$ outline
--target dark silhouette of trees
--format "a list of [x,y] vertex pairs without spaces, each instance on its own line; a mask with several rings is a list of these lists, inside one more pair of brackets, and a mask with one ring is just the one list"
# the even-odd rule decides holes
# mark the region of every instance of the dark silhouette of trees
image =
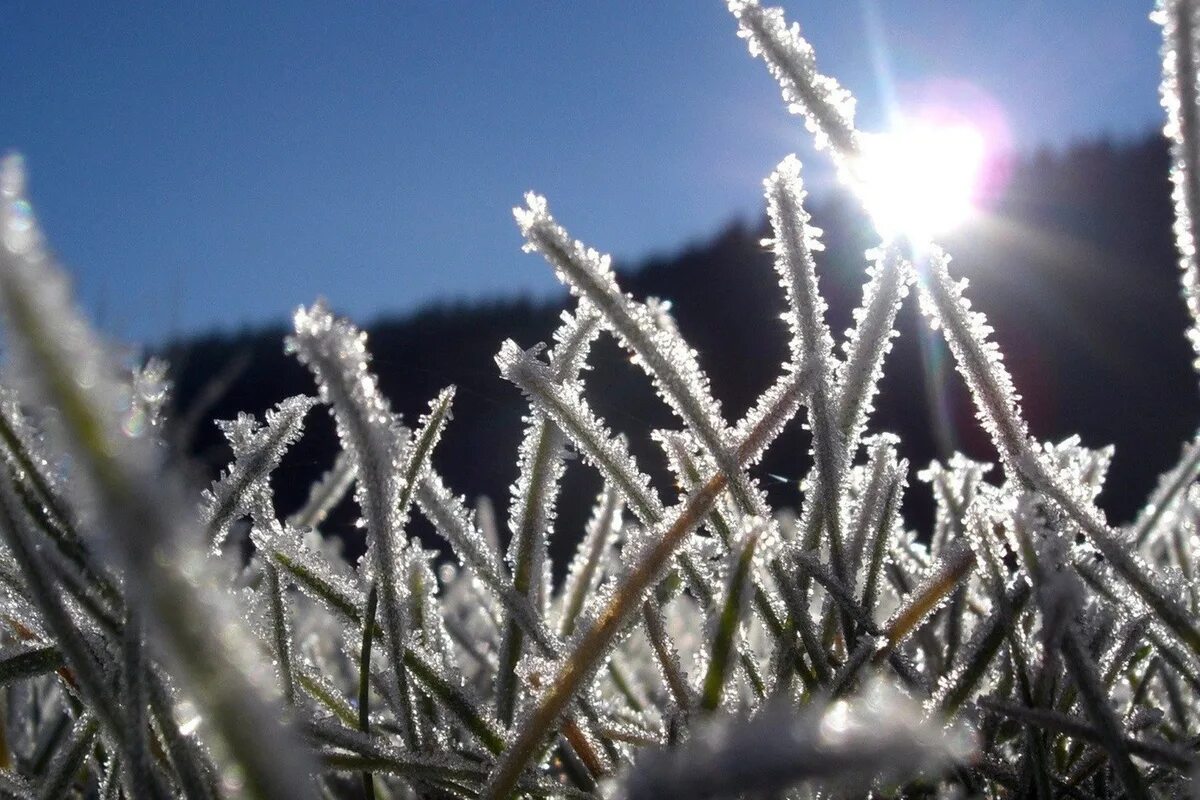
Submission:
[[[1033,431],[1040,439],[1057,440],[1077,432],[1086,446],[1116,445],[1116,454],[1101,504],[1115,521],[1127,521],[1198,426],[1200,401],[1183,332],[1186,326],[1172,241],[1166,144],[1154,137],[1131,143],[1093,142],[1056,154],[1043,152],[1014,166],[1009,183],[987,216],[947,240],[955,274],[969,278],[1017,381]],[[452,486],[469,497],[491,496],[503,521],[525,407],[517,389],[500,380],[492,359],[505,337],[529,347],[548,338],[567,300],[506,299],[480,304],[446,304],[368,324],[369,344],[383,389],[408,420],[414,421],[441,386],[457,384],[454,418],[433,460]],[[739,417],[777,372],[785,352],[781,294],[761,241],[766,225],[734,222],[705,244],[622,271],[622,284],[636,296],[669,299],[681,329],[697,350],[729,419]],[[981,461],[994,459],[940,336],[931,336],[918,316],[915,292],[907,300],[870,428],[896,432],[915,471],[957,449]],[[177,416],[181,418],[230,363],[245,363],[196,427],[187,447],[211,475],[228,459],[212,417],[229,418],[243,410],[260,413],[286,395],[315,391],[306,372],[281,350],[285,328],[271,327],[230,335],[211,335],[174,343],[164,350],[175,368]],[[588,375],[593,403],[616,429],[629,434],[633,450],[665,487],[670,485],[648,431],[676,424],[642,377],[610,340],[601,340]],[[835,334],[848,329],[864,278],[864,250],[875,243],[869,226],[850,199],[835,194],[813,203],[812,213],[828,247],[818,264]],[[310,418],[309,433],[288,457],[275,480],[281,514],[303,501],[309,485],[332,461],[336,440],[323,409]],[[799,504],[798,481],[809,465],[807,434],[796,425],[772,449],[758,470],[776,503]],[[599,479],[587,468],[568,469],[556,535],[556,563],[565,564],[587,515]],[[931,512],[927,489],[911,487],[905,509],[909,523],[925,529]],[[343,507],[328,526],[353,550],[362,546],[352,508]]]

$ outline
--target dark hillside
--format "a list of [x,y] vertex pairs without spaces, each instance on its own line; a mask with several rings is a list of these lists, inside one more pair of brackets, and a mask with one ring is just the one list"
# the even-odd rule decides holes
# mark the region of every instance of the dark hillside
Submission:
[[[945,243],[955,257],[955,274],[971,279],[971,296],[990,317],[1022,394],[1035,435],[1056,440],[1077,432],[1088,446],[1116,444],[1116,458],[1101,502],[1115,520],[1126,521],[1198,426],[1200,404],[1183,333],[1186,323],[1173,252],[1166,147],[1157,137],[1128,145],[1090,144],[1059,155],[1040,155],[1018,166],[992,217]],[[472,497],[490,495],[504,512],[525,408],[516,389],[500,380],[492,360],[502,339],[512,338],[525,347],[549,338],[563,303],[506,300],[479,305],[448,305],[368,325],[369,343],[383,389],[411,422],[443,385],[457,384],[456,415],[434,460],[453,488]],[[698,350],[729,419],[741,414],[776,374],[785,350],[780,297],[768,255],[759,244],[765,230],[734,224],[702,246],[622,271],[622,285],[636,296],[669,299],[684,334]],[[917,469],[957,448],[986,461],[992,456],[942,341],[923,326],[914,294],[907,299],[872,429],[898,432],[904,453]],[[177,369],[177,402],[185,411],[232,362],[246,363],[204,418],[229,418],[240,410],[260,412],[288,394],[314,391],[307,373],[282,352],[283,330],[274,328],[176,343],[167,354]],[[645,433],[674,422],[643,379],[610,342],[605,341],[592,358],[592,401],[616,429],[626,432],[647,467],[659,470],[662,462]],[[845,331],[860,295],[869,229],[850,202],[833,196],[811,209],[828,247],[818,265],[834,332]],[[275,480],[283,512],[303,500],[308,485],[332,459],[332,427],[321,413]],[[776,444],[759,470],[778,503],[798,502],[797,480],[807,469],[807,438],[797,425]],[[569,546],[581,528],[597,480],[586,468],[569,469],[556,542]],[[196,426],[191,448],[212,471],[226,459],[216,428],[206,421]],[[908,519],[922,526],[930,513],[923,485],[909,490]],[[349,508],[331,524],[356,547]],[[529,269],[549,269],[531,256]]]

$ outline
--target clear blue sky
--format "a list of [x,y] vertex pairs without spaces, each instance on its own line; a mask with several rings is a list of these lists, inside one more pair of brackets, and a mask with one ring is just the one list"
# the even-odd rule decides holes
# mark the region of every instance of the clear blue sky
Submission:
[[[361,320],[439,299],[554,290],[555,280],[542,262],[522,252],[509,210],[529,187],[547,194],[557,215],[578,235],[628,261],[705,237],[731,218],[760,213],[760,180],[787,152],[809,153],[802,124],[786,114],[761,62],[750,59],[722,2],[711,0],[280,2],[106,3],[9,0],[0,7],[0,147],[26,153],[35,203],[55,247],[75,276],[84,303],[109,332],[135,340],[283,318],[319,294]],[[817,47],[820,65],[857,93],[862,127],[879,126],[889,82],[904,96],[947,81],[970,84],[1002,109],[1019,150],[1106,133],[1124,139],[1157,128],[1158,29],[1146,19],[1151,3],[1140,0],[792,0],[783,4]]]

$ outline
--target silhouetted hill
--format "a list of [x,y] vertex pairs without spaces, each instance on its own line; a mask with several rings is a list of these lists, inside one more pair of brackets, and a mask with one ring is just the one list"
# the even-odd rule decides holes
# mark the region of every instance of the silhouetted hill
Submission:
[[[989,316],[1018,384],[1035,436],[1055,440],[1077,432],[1090,447],[1113,443],[1118,450],[1101,503],[1116,521],[1128,519],[1198,426],[1200,398],[1183,334],[1186,324],[1172,241],[1166,146],[1157,137],[1129,145],[1088,144],[1061,154],[1040,154],[1015,167],[1011,182],[990,218],[944,242],[955,256],[954,273],[970,279],[972,300]],[[440,387],[457,384],[456,414],[434,459],[452,487],[471,498],[489,494],[504,518],[525,408],[518,391],[500,379],[492,359],[505,337],[527,347],[548,339],[566,302],[503,300],[477,305],[447,305],[366,326],[382,388],[408,420],[415,420]],[[766,227],[734,224],[703,245],[620,272],[623,286],[635,295],[670,299],[682,332],[698,350],[729,419],[739,417],[776,374],[785,352],[782,301],[768,253],[759,244]],[[898,432],[914,471],[958,448],[981,460],[994,458],[943,343],[920,319],[914,292],[906,301],[872,429]],[[192,449],[213,473],[228,458],[211,419],[262,411],[286,395],[315,391],[307,372],[282,351],[283,328],[271,328],[229,336],[210,336],[176,344],[167,353],[177,370],[177,403],[186,410],[232,362],[246,363],[196,427]],[[646,382],[610,341],[602,340],[588,377],[593,403],[617,430],[625,431],[646,467],[661,471],[661,458],[645,436],[650,429],[675,425]],[[847,329],[864,280],[864,251],[875,239],[851,201],[837,195],[813,204],[814,222],[826,231],[819,270],[835,334]],[[298,504],[332,457],[334,442],[330,420],[321,412],[274,482],[283,513]],[[797,479],[808,469],[807,436],[795,423],[757,470],[769,488],[778,503],[798,503]],[[560,547],[573,546],[599,481],[586,467],[568,469],[556,540]],[[930,507],[926,486],[911,486],[906,511],[912,524],[926,526]],[[357,547],[352,509],[344,508],[330,526]]]

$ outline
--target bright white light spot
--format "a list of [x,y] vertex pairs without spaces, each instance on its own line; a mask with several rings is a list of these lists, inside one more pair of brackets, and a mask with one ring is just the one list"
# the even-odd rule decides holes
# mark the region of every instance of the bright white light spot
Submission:
[[881,234],[887,237],[903,235],[918,241],[926,241],[961,224],[976,212],[975,202],[981,183],[987,144],[980,130],[968,124],[937,124],[907,120],[891,132],[864,136],[862,157],[854,170],[860,182],[863,201]]
[[838,744],[851,728],[850,706],[843,700],[838,700],[831,704],[822,717],[819,727],[821,737],[828,744]]
[[202,721],[202,717],[198,715],[194,715],[179,725],[179,733],[184,736],[191,736],[197,729]]

